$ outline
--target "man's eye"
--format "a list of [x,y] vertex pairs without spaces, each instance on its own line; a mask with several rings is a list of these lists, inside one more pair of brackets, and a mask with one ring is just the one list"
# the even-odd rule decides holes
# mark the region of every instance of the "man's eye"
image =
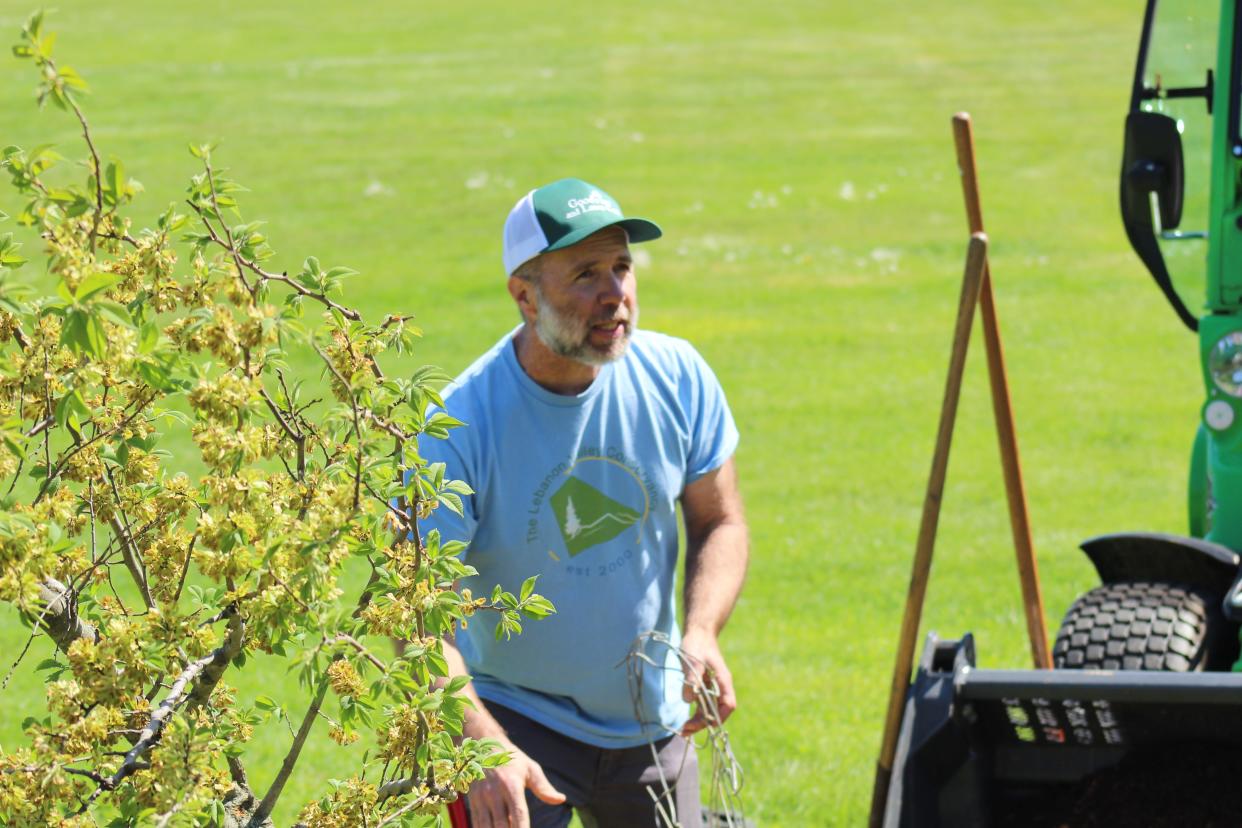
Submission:
[[591,270],[580,272],[576,278],[579,280],[590,279],[592,274]]

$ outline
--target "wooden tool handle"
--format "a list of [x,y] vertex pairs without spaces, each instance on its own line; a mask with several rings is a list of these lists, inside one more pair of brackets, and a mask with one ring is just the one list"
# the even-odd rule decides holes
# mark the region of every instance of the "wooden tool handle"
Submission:
[[[1040,584],[1021,466],[1000,330],[989,266],[985,266],[979,301],[993,406],[1011,526],[1032,660],[1036,669],[1051,669],[1052,665],[1048,642]],[[968,224],[971,233],[984,232],[972,128],[969,114],[962,112],[953,116],[952,123]]]
[[957,160],[961,178],[970,234],[984,232],[974,148],[973,134],[970,115],[964,112],[957,112],[952,119],[952,123]]
[[900,633],[897,654],[891,683],[888,708],[871,809],[870,825],[878,827],[882,823],[904,704],[910,681],[910,672],[929,575],[945,482],[952,437],[973,318],[986,262],[987,238],[984,233],[973,233],[970,239],[950,354],[949,367],[939,424]]

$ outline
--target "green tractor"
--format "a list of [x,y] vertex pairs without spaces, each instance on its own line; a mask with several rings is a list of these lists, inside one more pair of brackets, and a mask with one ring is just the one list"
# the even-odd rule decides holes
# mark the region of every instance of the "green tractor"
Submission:
[[1190,464],[1188,536],[1137,532],[1098,536],[1082,544],[1102,583],[1078,599],[1064,617],[1053,651],[1053,671],[977,669],[973,637],[945,641],[931,633],[908,693],[883,820],[885,826],[1242,825],[1242,677],[1238,638],[1242,615],[1242,0],[1147,0],[1125,130],[1120,190],[1122,218],[1129,241],[1181,321],[1199,336],[1205,398]]
[[1058,636],[1054,656],[1057,667],[1186,671],[1229,669],[1238,656],[1238,621],[1242,619],[1242,581],[1238,581],[1242,534],[1242,114],[1242,41],[1238,41],[1242,2],[1221,2],[1217,19],[1212,2],[1160,2],[1148,0],[1125,131],[1121,181],[1121,212],[1129,241],[1183,324],[1199,336],[1202,376],[1207,394],[1192,451],[1189,492],[1189,537],[1147,533],[1129,533],[1095,538],[1083,544],[1104,585],[1083,596],[1070,610]]

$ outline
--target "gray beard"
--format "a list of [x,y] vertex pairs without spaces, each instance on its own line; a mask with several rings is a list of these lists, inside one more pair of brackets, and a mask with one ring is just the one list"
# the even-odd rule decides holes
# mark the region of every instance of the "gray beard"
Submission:
[[637,310],[629,318],[625,338],[606,351],[600,351],[589,343],[590,326],[561,314],[547,302],[537,286],[535,291],[537,312],[534,328],[538,337],[553,353],[586,365],[598,367],[620,359],[627,349],[631,335],[637,324]]

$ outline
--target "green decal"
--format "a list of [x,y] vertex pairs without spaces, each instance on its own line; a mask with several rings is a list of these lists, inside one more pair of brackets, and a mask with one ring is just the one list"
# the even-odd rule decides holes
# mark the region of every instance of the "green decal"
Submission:
[[640,513],[614,500],[590,485],[575,477],[571,478],[549,499],[570,556],[575,556],[590,547],[612,539],[641,518]]

